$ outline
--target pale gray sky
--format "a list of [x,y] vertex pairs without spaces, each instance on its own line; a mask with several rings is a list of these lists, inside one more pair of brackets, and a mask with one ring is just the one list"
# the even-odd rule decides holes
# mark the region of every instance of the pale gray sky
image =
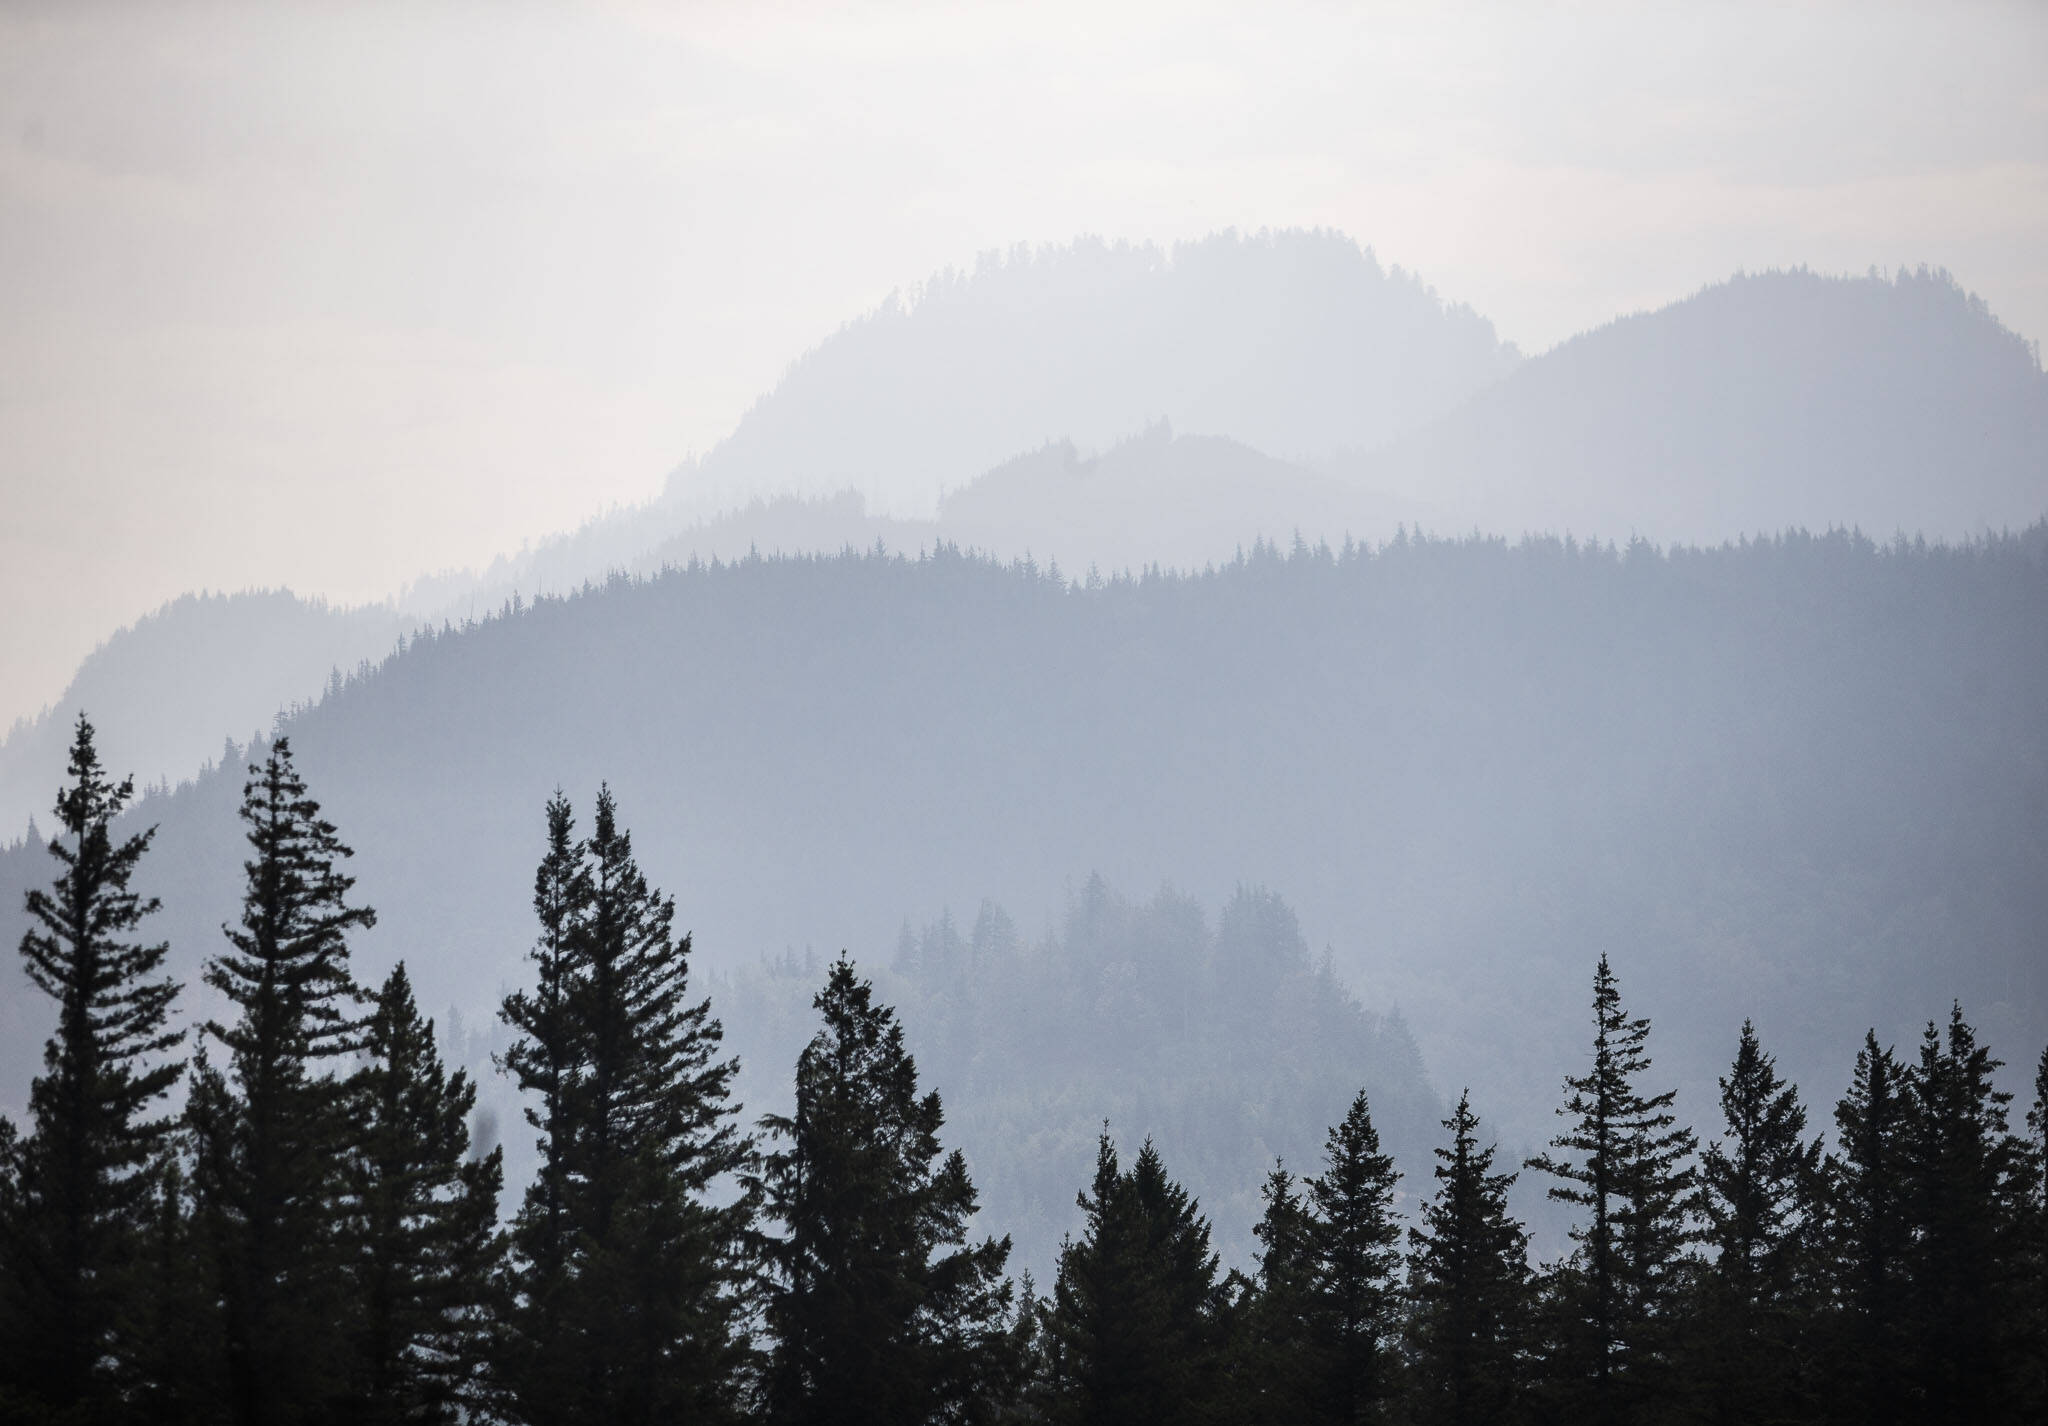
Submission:
[[0,723],[56,697],[79,658],[112,629],[185,589],[281,584],[351,602],[385,596],[420,571],[471,563],[656,489],[677,458],[717,441],[798,352],[888,293],[991,248],[1091,234],[1166,242],[1228,226],[1333,225],[1479,309],[1527,351],[1749,267],[1944,264],[2026,337],[2048,332],[2048,5],[1704,5],[1038,4],[1010,6],[3,5],[0,17]]

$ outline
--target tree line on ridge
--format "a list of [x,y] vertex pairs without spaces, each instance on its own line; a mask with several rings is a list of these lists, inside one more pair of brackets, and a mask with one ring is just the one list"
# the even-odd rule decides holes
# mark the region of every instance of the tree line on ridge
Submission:
[[[141,928],[157,905],[129,888],[155,832],[115,835],[133,783],[111,781],[81,716],[49,846],[59,873],[28,896],[27,976],[57,1007],[25,1130],[0,1125],[0,1420],[60,1422],[731,1422],[804,1423],[1912,1422],[2040,1420],[2048,1394],[2048,1052],[2021,1131],[1993,1059],[1957,1006],[1904,1058],[1867,1036],[1827,1141],[1746,1022],[1720,1090],[1725,1123],[1704,1148],[1654,1082],[1647,1020],[1629,1014],[1606,958],[1595,968],[1591,1056],[1565,1082],[1559,1135],[1520,1169],[1499,1164],[1466,1095],[1446,1121],[1427,1185],[1407,1191],[1360,1092],[1307,1175],[1276,1162],[1266,1179],[1251,1271],[1224,1272],[1206,1218],[1148,1140],[1127,1161],[1106,1124],[1049,1292],[1008,1276],[1010,1240],[976,1233],[977,1188],[890,1010],[843,955],[813,1001],[821,1025],[796,1062],[793,1110],[745,1125],[711,1002],[691,992],[689,937],[641,870],[609,789],[600,790],[587,835],[560,793],[547,804],[526,983],[501,1005],[512,1038],[499,1066],[520,1088],[540,1159],[507,1218],[501,1152],[471,1142],[476,1085],[445,1066],[402,963],[373,988],[350,972],[349,937],[375,920],[342,867],[351,852],[298,775],[286,737],[250,772],[240,810],[249,849],[241,914],[203,974],[224,1012],[190,1031],[175,1024],[179,987]],[[1519,1171],[1539,1174],[1576,1216],[1569,1253],[1535,1264],[1506,1196]]]

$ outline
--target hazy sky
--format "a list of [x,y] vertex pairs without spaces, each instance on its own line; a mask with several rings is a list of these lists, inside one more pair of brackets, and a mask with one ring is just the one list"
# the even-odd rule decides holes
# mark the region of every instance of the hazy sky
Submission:
[[1944,264],[2025,336],[2048,335],[2048,6],[1926,5],[1125,5],[990,6],[0,5],[0,721],[54,699],[80,657],[113,628],[187,588],[281,584],[350,601],[382,597],[426,569],[473,563],[615,503],[650,496],[678,457],[716,442],[797,353],[888,293],[987,249],[1089,234],[1166,242],[1228,226],[1335,225],[1484,313],[1527,351],[1749,267]]

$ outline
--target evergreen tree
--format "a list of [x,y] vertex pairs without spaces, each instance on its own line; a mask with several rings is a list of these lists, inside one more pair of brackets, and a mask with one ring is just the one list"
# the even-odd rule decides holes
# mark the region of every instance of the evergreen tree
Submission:
[[1188,1193],[1170,1178],[1149,1139],[1128,1171],[1123,1170],[1106,1130],[1100,1138],[1093,1186],[1076,1200],[1084,1215],[1083,1235],[1063,1244],[1051,1307],[1046,1316],[1048,1388],[1052,1420],[1083,1426],[1118,1426],[1133,1421],[1200,1422],[1225,1416],[1220,1390],[1228,1325],[1227,1301],[1207,1222]]
[[1590,1211],[1571,1231],[1577,1251],[1554,1275],[1554,1339],[1547,1347],[1546,1395],[1567,1414],[1595,1423],[1646,1420],[1670,1403],[1669,1346],[1672,1310],[1695,1197],[1692,1132],[1677,1125],[1671,1110],[1676,1091],[1645,1096],[1637,1085],[1652,1065],[1646,1048],[1650,1021],[1625,1015],[1611,966],[1603,954],[1595,974],[1593,1063],[1585,1075],[1567,1078],[1568,1101],[1558,1111],[1572,1126],[1551,1142],[1567,1156],[1545,1153],[1527,1164],[1559,1180],[1548,1189],[1549,1197]]
[[354,881],[338,868],[350,854],[296,772],[287,739],[280,738],[248,780],[240,813],[251,850],[240,925],[225,930],[230,950],[208,962],[205,981],[241,1011],[232,1026],[209,1021],[205,1031],[229,1052],[225,1072],[199,1057],[188,1114],[197,1143],[195,1189],[223,1304],[228,1416],[240,1426],[270,1426],[336,1416],[346,1387],[349,1294],[341,1235],[345,1167],[353,1142],[350,1086],[332,1066],[362,1047],[361,995],[349,973],[347,936],[374,923],[374,911],[346,902]]
[[558,791],[546,805],[547,847],[536,873],[533,905],[542,929],[529,954],[536,970],[536,986],[507,995],[499,1012],[516,1037],[499,1062],[527,1098],[523,1117],[536,1132],[540,1164],[510,1231],[515,1291],[506,1304],[497,1377],[519,1414],[532,1421],[562,1420],[581,1385],[566,1312],[572,1239],[567,1217],[569,1166],[574,1153],[575,1125],[569,1111],[569,1093],[587,1071],[588,1045],[575,1020],[576,999],[587,978],[583,950],[592,893],[591,876],[568,800]]
[[765,1117],[762,1126],[786,1145],[765,1156],[755,1183],[782,1232],[761,1242],[768,1272],[766,1320],[775,1340],[766,1383],[769,1419],[786,1423],[903,1424],[991,1419],[1014,1389],[1017,1370],[1007,1322],[1012,1290],[1002,1274],[1011,1247],[1007,1238],[968,1244],[967,1228],[978,1201],[962,1154],[941,1148],[942,1107],[938,1093],[918,1094],[916,1067],[893,1010],[875,1003],[871,987],[842,955],[814,1002],[826,1024],[799,1056],[793,1115]]
[[1752,1023],[1744,1021],[1731,1071],[1718,1082],[1729,1137],[1708,1147],[1701,1159],[1705,1237],[1713,1256],[1695,1309],[1703,1320],[1695,1324],[1701,1383],[1713,1420],[1725,1423],[1795,1419],[1808,1414],[1805,1335],[1813,1304],[1807,1300],[1822,1152],[1821,1141],[1803,1142],[1806,1115],[1795,1088],[1778,1077],[1773,1058],[1761,1050]]
[[480,1403],[498,1248],[495,1205],[502,1180],[501,1150],[469,1159],[468,1119],[477,1091],[462,1070],[448,1075],[434,1046],[432,1024],[420,1019],[402,962],[379,991],[367,1035],[368,1065],[356,1082],[356,1105],[362,1140],[352,1161],[349,1200],[354,1212],[349,1244],[357,1303],[358,1342],[351,1395],[357,1421],[422,1426],[460,1421]]
[[142,1346],[126,1330],[124,1307],[140,1289],[135,1275],[170,1149],[173,1119],[155,1111],[180,1074],[177,1065],[159,1059],[183,1037],[168,1024],[177,984],[159,976],[168,948],[131,939],[144,917],[159,908],[129,887],[155,828],[117,840],[111,826],[133,797],[133,778],[112,783],[102,767],[90,722],[81,714],[69,756],[70,783],[56,797],[58,831],[46,845],[62,870],[49,890],[31,889],[25,899],[31,925],[19,946],[30,981],[57,1003],[57,1025],[30,1093],[31,1134],[10,1147],[9,1190],[0,1206],[0,1291],[9,1346],[0,1375],[19,1398],[54,1412],[108,1413]]
[[1834,1290],[1838,1319],[1830,1373],[1838,1419],[1884,1426],[1904,1419],[1900,1366],[1907,1348],[1906,1279],[1910,1233],[1907,1205],[1906,1134],[1911,1111],[1907,1078],[1891,1050],[1880,1046],[1872,1030],[1857,1057],[1851,1088],[1835,1111],[1841,1156],[1828,1164]]
[[728,1419],[738,1413],[748,1359],[738,1250],[755,1205],[747,1195],[715,1206],[712,1186],[744,1165],[752,1146],[735,1126],[729,1088],[738,1064],[719,1058],[723,1031],[707,1002],[688,999],[689,937],[674,934],[675,903],[647,884],[608,789],[601,789],[589,840],[573,844],[568,806],[558,797],[549,809],[549,845],[536,882],[543,937],[535,952],[542,980],[533,995],[510,998],[503,1014],[522,1035],[506,1063],[542,1100],[531,1117],[542,1130],[543,1166],[518,1224],[517,1331],[506,1361],[507,1410],[522,1420],[550,1423]]
[[134,1366],[129,1388],[140,1418],[161,1426],[218,1421],[224,1386],[217,1369],[222,1359],[219,1313],[204,1245],[198,1237],[187,1185],[180,1163],[173,1158],[163,1174],[144,1251],[142,1279],[131,1305],[137,1338],[145,1350]]
[[1315,1387],[1317,1420],[1358,1424],[1380,1418],[1396,1390],[1401,1301],[1399,1279],[1401,1230],[1392,1210],[1398,1175],[1391,1156],[1382,1152],[1364,1091],[1358,1092],[1342,1123],[1330,1129],[1326,1143],[1324,1173],[1306,1181],[1311,1251],[1316,1265],[1316,1324],[1320,1377]]
[[1528,1329],[1528,1272],[1526,1232],[1509,1214],[1506,1196],[1517,1175],[1492,1172],[1495,1146],[1478,1147],[1478,1121],[1465,1094],[1444,1127],[1452,1132],[1451,1146],[1436,1148],[1438,1193],[1422,1212],[1422,1226],[1410,1230],[1410,1338],[1414,1367],[1414,1417],[1420,1422],[1467,1426],[1513,1421],[1520,1403],[1521,1356]]
[[1277,1162],[1262,1188],[1263,1214],[1253,1231],[1259,1243],[1257,1274],[1234,1336],[1233,1390],[1239,1418],[1246,1422],[1290,1426],[1312,1419],[1315,1384],[1321,1376],[1316,1325],[1316,1261],[1312,1241],[1312,1220],[1289,1172]]
[[2025,1244],[2021,1260],[2023,1284],[2018,1331],[2024,1355],[2014,1396],[2018,1419],[2038,1421],[2048,1414],[2048,1049],[2043,1049],[2033,1085],[2034,1099],[2025,1118],[2029,1133],[2024,1156]]
[[1994,1088],[1992,1078],[2000,1063],[1979,1043],[1958,1006],[1952,1009],[1945,1035],[1930,1021],[1911,1083],[1913,1111],[1905,1138],[1906,1204],[1915,1233],[1908,1252],[1910,1292],[1908,1323],[1915,1349],[1909,1358],[1908,1399],[1922,1420],[1991,1422],[2003,1418],[2019,1344],[2010,1335],[2017,1314],[2014,1267],[2019,1249],[2014,1197],[2019,1177],[2017,1147],[2006,1131],[2010,1094]]

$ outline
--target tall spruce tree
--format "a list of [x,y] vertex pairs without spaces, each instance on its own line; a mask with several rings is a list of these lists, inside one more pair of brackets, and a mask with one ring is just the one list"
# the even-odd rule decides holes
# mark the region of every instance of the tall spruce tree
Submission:
[[217,1298],[182,1165],[173,1159],[162,1176],[144,1253],[139,1290],[131,1301],[136,1333],[145,1350],[134,1364],[128,1390],[140,1418],[159,1426],[189,1426],[220,1421],[225,1392],[220,1370],[222,1356]]
[[[521,1253],[513,1285],[518,1302],[504,1409],[522,1420],[553,1423],[731,1419],[739,1413],[751,1349],[744,1330],[742,1241],[755,1205],[747,1194],[714,1203],[714,1186],[746,1163],[752,1147],[737,1126],[729,1088],[738,1063],[720,1057],[723,1032],[707,1001],[689,999],[689,937],[674,934],[675,902],[648,885],[608,788],[600,790],[589,839],[571,843],[569,808],[558,798],[549,811],[549,844],[537,881],[540,985],[532,997],[512,997],[503,1014],[522,1035],[506,1063],[543,1097],[533,1116],[542,1129],[543,1175],[529,1195],[517,1230]],[[534,1345],[530,1362],[515,1354]]]
[[2019,1345],[2011,1335],[2017,1315],[2015,1266],[2019,1248],[2014,1196],[2019,1170],[2017,1147],[2007,1131],[2007,1108],[2012,1096],[1995,1088],[1992,1077],[2001,1064],[1980,1044],[1956,1005],[1944,1033],[1930,1021],[1911,1082],[1913,1111],[1906,1136],[1906,1205],[1914,1233],[1908,1252],[1910,1293],[1908,1323],[1914,1347],[1908,1359],[1908,1399],[1921,1420],[1994,1422],[2006,1417]]
[[1232,1391],[1238,1420],[1270,1426],[1295,1426],[1313,1419],[1315,1385],[1320,1377],[1316,1323],[1316,1263],[1311,1240],[1312,1221],[1291,1174],[1277,1162],[1262,1187],[1263,1212],[1253,1232],[1259,1243],[1256,1274],[1233,1335]]
[[1391,1156],[1383,1152],[1364,1090],[1356,1095],[1343,1121],[1328,1131],[1323,1174],[1306,1180],[1310,1249],[1315,1263],[1319,1378],[1315,1388],[1315,1420],[1359,1424],[1381,1418],[1398,1388],[1399,1338],[1401,1323],[1401,1229],[1392,1209],[1399,1176]]
[[356,1348],[351,1392],[354,1420],[384,1426],[429,1426],[466,1420],[485,1400],[483,1377],[494,1311],[493,1279],[499,1253],[495,1206],[502,1181],[502,1152],[495,1147],[481,1157],[470,1157],[468,1122],[477,1091],[464,1072],[446,1073],[434,1044],[432,1023],[421,1020],[402,962],[380,988],[367,1029],[368,1064],[356,1081],[355,1103],[362,1140],[350,1163],[349,1201],[353,1212],[347,1243],[355,1289]]
[[137,1274],[172,1136],[173,1119],[157,1110],[181,1071],[162,1058],[183,1036],[168,1026],[177,984],[159,975],[168,947],[132,939],[142,920],[159,906],[130,889],[132,877],[156,829],[117,839],[112,825],[133,797],[132,778],[114,784],[103,770],[90,721],[79,716],[70,753],[69,783],[56,797],[57,832],[46,845],[62,869],[51,888],[29,890],[25,905],[31,924],[19,947],[31,983],[57,1003],[57,1024],[30,1092],[30,1134],[8,1153],[8,1190],[0,1204],[0,1326],[9,1338],[0,1380],[24,1406],[96,1418],[114,1412],[117,1394],[142,1350],[125,1307],[141,1290]]
[[1551,1142],[1557,1153],[1535,1156],[1526,1164],[1558,1180],[1547,1191],[1551,1198],[1589,1211],[1570,1233],[1578,1249],[1552,1274],[1552,1340],[1547,1345],[1543,1386],[1550,1406],[1585,1421],[1604,1424],[1649,1419],[1668,1409],[1673,1393],[1669,1344],[1676,1291],[1696,1197],[1693,1167],[1694,1137],[1671,1113],[1675,1090],[1645,1096],[1638,1084],[1652,1066],[1647,1049],[1650,1021],[1624,1013],[1615,976],[1604,954],[1595,973],[1593,1063],[1585,1075],[1566,1078],[1567,1100],[1558,1112],[1572,1124]]
[[1803,1140],[1807,1118],[1796,1089],[1779,1078],[1773,1058],[1761,1049],[1752,1024],[1745,1019],[1730,1072],[1718,1081],[1728,1137],[1709,1146],[1701,1157],[1704,1239],[1712,1255],[1695,1305],[1694,1350],[1703,1397],[1713,1421],[1725,1423],[1803,1419],[1813,1411],[1810,1328],[1817,1304],[1810,1292],[1816,1256],[1823,1143]]
[[785,1145],[765,1156],[754,1181],[781,1233],[761,1240],[768,1273],[766,1320],[774,1340],[766,1383],[769,1420],[781,1423],[888,1426],[992,1419],[1016,1389],[1018,1370],[1007,1318],[1013,1290],[1002,1274],[1011,1247],[1007,1237],[969,1244],[967,1228],[978,1201],[962,1154],[940,1146],[943,1113],[938,1093],[919,1094],[916,1068],[893,1010],[874,1002],[873,989],[842,955],[813,1003],[826,1023],[798,1058],[794,1113],[763,1118],[763,1127]]
[[347,1399],[350,1297],[342,1231],[346,1165],[355,1140],[351,1084],[335,1070],[362,1047],[361,993],[350,976],[348,935],[375,923],[374,911],[347,903],[354,882],[339,867],[351,855],[295,770],[288,739],[279,738],[247,782],[240,812],[250,850],[240,924],[224,929],[230,949],[208,962],[204,980],[241,1012],[232,1025],[210,1020],[204,1029],[229,1053],[225,1071],[209,1064],[202,1050],[187,1111],[196,1142],[194,1187],[224,1309],[226,1414],[239,1426],[334,1419]]
[[1227,1419],[1229,1405],[1221,1389],[1229,1327],[1227,1294],[1210,1241],[1210,1227],[1185,1189],[1171,1179],[1149,1139],[1126,1172],[1105,1129],[1100,1139],[1093,1183],[1076,1199],[1085,1219],[1082,1235],[1063,1243],[1051,1306],[1046,1315],[1045,1371],[1049,1418],[1076,1426],[1117,1426],[1138,1421],[1194,1423]]
[[2015,1398],[2019,1419],[2037,1421],[2048,1415],[2048,1048],[2043,1048],[2033,1082],[2034,1098],[2025,1118],[2029,1133],[2025,1151],[2024,1194],[2025,1245],[2022,1258],[2021,1318],[2018,1328],[2024,1351]]
[[535,986],[508,994],[499,1013],[516,1037],[498,1062],[527,1098],[523,1116],[536,1133],[540,1164],[511,1228],[512,1282],[517,1288],[504,1304],[497,1378],[518,1416],[535,1421],[562,1420],[582,1386],[567,1309],[573,1236],[568,1220],[569,1170],[574,1153],[575,1125],[569,1111],[569,1093],[587,1071],[588,1045],[575,1020],[576,1001],[587,977],[582,948],[592,895],[591,875],[568,799],[558,791],[546,805],[546,850],[536,872],[533,904],[541,931],[528,955],[534,964]]
[[1478,1122],[1469,1105],[1469,1094],[1464,1094],[1445,1125],[1452,1143],[1436,1148],[1438,1192],[1422,1212],[1421,1226],[1410,1230],[1410,1347],[1413,1361],[1412,1416],[1431,1426],[1479,1426],[1517,1419],[1530,1312],[1526,1232],[1508,1211],[1507,1194],[1517,1175],[1493,1172],[1495,1146],[1479,1147]]
[[1907,1133],[1912,1111],[1908,1078],[1891,1050],[1880,1045],[1872,1029],[1856,1059],[1851,1087],[1835,1110],[1840,1156],[1828,1162],[1829,1230],[1835,1316],[1827,1372],[1836,1419],[1887,1426],[1905,1419],[1901,1366],[1908,1347],[1907,1294],[1908,1250],[1911,1239],[1907,1199]]

